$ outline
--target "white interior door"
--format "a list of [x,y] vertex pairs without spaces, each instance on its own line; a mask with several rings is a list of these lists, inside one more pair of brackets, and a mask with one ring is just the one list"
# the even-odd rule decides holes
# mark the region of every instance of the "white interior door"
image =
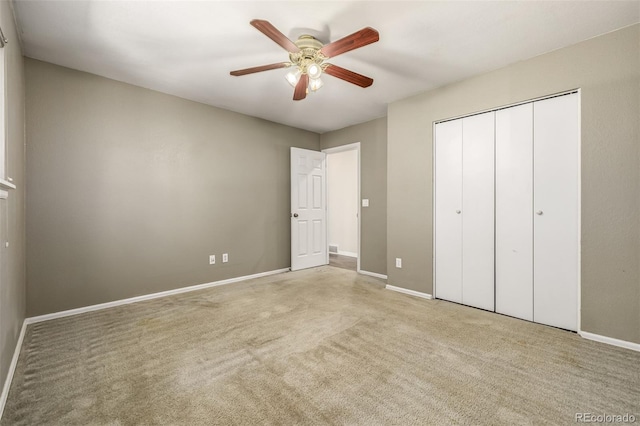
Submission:
[[577,307],[579,248],[579,100],[578,94],[572,94],[534,102],[534,302],[534,321],[571,330],[577,330]]
[[496,312],[532,321],[533,317],[533,132],[533,103],[521,105],[496,111],[496,255],[496,284],[495,293]]
[[462,304],[493,311],[494,307],[494,160],[494,111],[464,118],[462,128],[462,249]]
[[435,297],[459,303],[462,303],[462,222],[461,218],[462,200],[462,119],[435,124],[435,151],[434,156],[435,180]]
[[291,147],[291,271],[328,264],[327,242],[326,201],[326,154],[321,152]]

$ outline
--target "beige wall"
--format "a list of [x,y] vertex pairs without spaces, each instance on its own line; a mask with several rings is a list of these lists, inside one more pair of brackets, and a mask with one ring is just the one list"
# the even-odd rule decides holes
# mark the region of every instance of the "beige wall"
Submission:
[[[582,177],[581,326],[582,330],[640,344],[640,46],[640,24],[630,27],[417,96],[390,104],[388,119],[388,280],[389,284],[432,294],[432,126],[434,121],[475,112],[576,88],[581,88],[582,116],[582,146],[581,161]],[[403,269],[396,269],[392,263],[395,257],[403,257]]]
[[[212,107],[85,73],[26,58],[26,80],[28,187],[27,236],[28,315],[32,316],[187,286],[290,267],[290,217],[289,150],[291,146],[319,150],[319,135]],[[209,254],[216,254],[217,265],[208,265]],[[221,264],[222,253],[229,253],[229,263]]]
[[329,244],[338,246],[339,253],[344,254],[344,252],[357,254],[358,250],[358,159],[358,153],[355,149],[327,154],[327,194],[329,238]]
[[362,270],[386,275],[387,237],[386,231],[387,221],[387,121],[385,117],[327,133],[321,134],[321,148],[325,149],[340,146],[357,142],[361,142],[361,198],[368,198],[371,206],[361,209],[361,246],[360,261]]
[[[25,289],[25,189],[24,86],[23,59],[15,28],[10,2],[2,1],[0,5],[0,25],[9,43],[4,47],[6,80],[5,114],[6,124],[6,176],[11,177],[17,189],[8,189],[8,198],[0,201],[1,249],[0,282],[0,385],[4,384],[25,315],[26,296]],[[4,241],[9,242],[9,247],[4,247]]]

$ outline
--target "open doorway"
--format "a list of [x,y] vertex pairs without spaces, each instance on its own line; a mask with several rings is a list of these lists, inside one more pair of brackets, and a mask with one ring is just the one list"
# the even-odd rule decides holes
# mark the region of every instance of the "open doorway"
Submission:
[[360,270],[360,142],[323,150],[327,155],[327,206],[328,210],[327,221],[327,236],[329,259],[329,265],[356,271]]

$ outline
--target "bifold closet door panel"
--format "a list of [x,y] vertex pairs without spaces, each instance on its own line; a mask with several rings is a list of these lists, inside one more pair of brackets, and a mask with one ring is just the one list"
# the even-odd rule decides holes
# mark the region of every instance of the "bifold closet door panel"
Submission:
[[493,311],[494,307],[494,148],[494,122],[495,112],[491,112],[463,118],[462,160],[462,304]]
[[462,236],[461,216],[462,194],[462,119],[435,124],[435,152],[434,156],[435,174],[435,297],[455,302],[462,303],[462,248],[461,244]]
[[496,254],[496,276],[495,293],[496,312],[532,321],[533,317],[533,132],[533,104],[529,103],[496,111]]
[[534,317],[533,321],[571,330],[577,330],[577,307],[579,248],[579,197],[579,98],[577,93],[534,102]]

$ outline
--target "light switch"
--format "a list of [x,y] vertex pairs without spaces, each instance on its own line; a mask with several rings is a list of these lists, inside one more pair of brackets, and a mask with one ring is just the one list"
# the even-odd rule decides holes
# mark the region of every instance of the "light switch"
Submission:
[[369,199],[362,199],[362,207],[368,207],[369,205]]

